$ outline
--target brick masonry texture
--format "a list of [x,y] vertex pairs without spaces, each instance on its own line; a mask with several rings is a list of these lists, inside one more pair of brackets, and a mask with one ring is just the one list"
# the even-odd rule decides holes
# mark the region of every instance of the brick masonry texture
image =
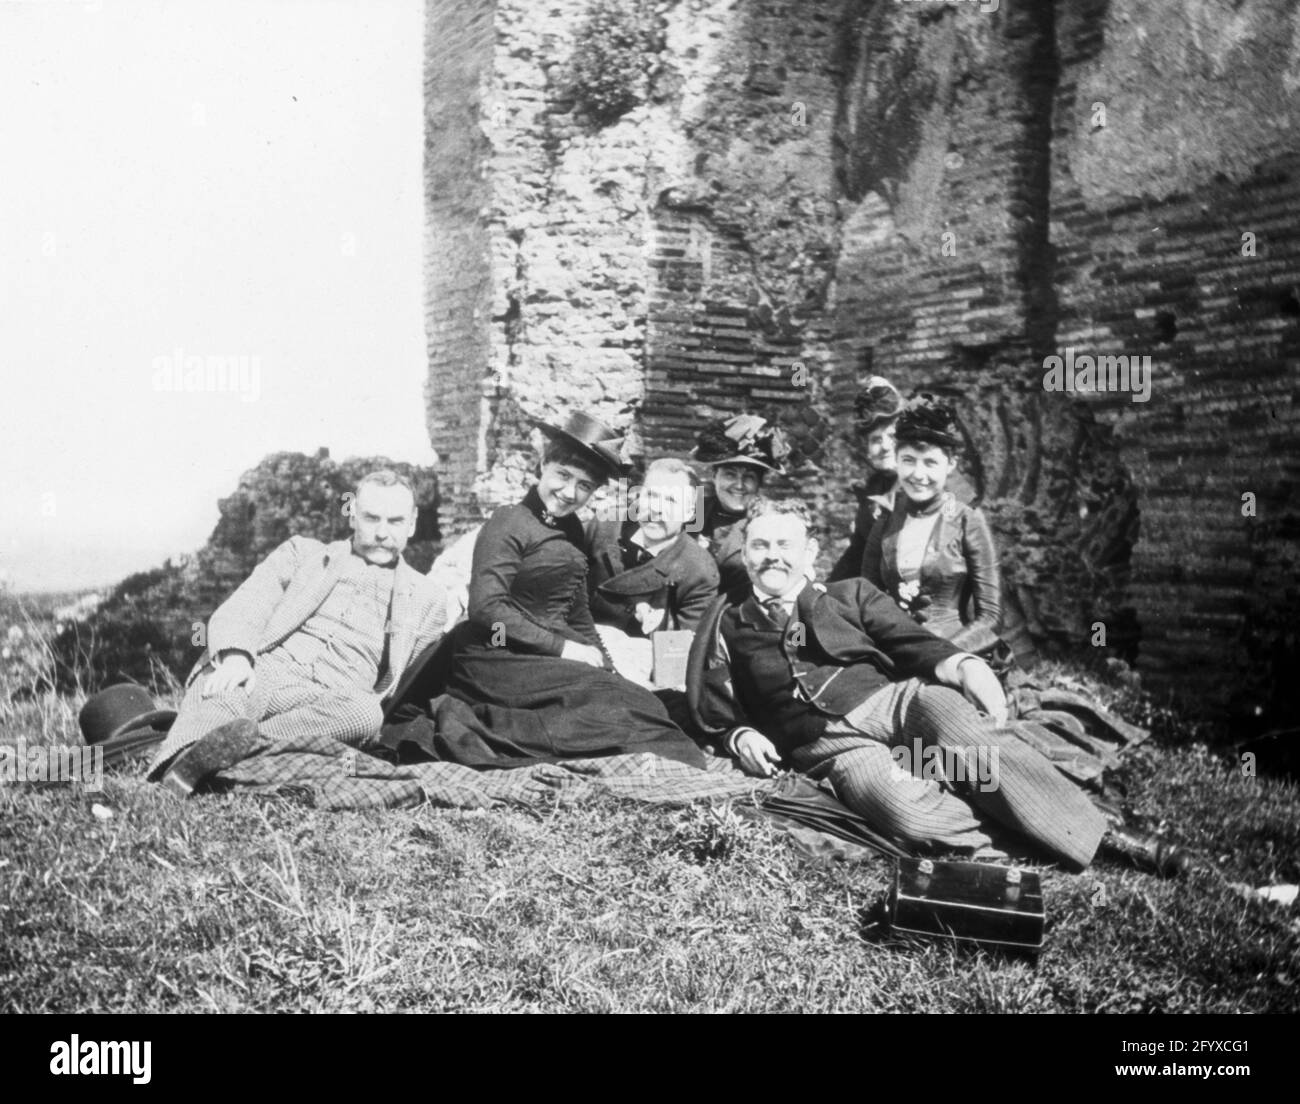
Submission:
[[[427,314],[430,436],[442,459],[443,531],[455,533],[520,494],[534,462],[531,421],[582,406],[630,433],[648,456],[685,453],[706,419],[743,409],[779,418],[796,443],[793,476],[775,487],[806,492],[825,521],[828,560],[846,538],[864,473],[852,422],[852,397],[871,373],[953,398],[969,438],[963,485],[988,510],[1001,541],[1014,618],[1040,646],[1087,646],[1098,620],[1107,626],[1106,655],[1136,660],[1143,673],[1236,716],[1293,725],[1297,615],[1296,399],[1300,381],[1296,247],[1300,21],[1284,0],[1003,3],[1000,9],[873,0],[696,0],[648,5],[643,48],[620,61],[631,105],[616,118],[598,118],[575,72],[592,0],[429,0],[426,44]],[[1070,346],[1086,354],[1152,356],[1152,400],[1044,392],[1043,359]],[[1257,496],[1257,517],[1242,517],[1242,493]],[[1242,233],[1255,234],[1255,256],[1243,256]]]

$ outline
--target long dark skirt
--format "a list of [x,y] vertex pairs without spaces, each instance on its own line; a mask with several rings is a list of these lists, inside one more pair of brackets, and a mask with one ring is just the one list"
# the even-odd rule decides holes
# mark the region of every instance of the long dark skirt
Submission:
[[439,759],[476,767],[509,767],[531,763],[647,752],[702,768],[707,761],[700,748],[673,723],[664,705],[655,695],[616,674],[571,660],[513,653],[503,648],[465,645],[454,658],[444,694],[429,701],[428,714],[432,723],[417,734],[408,728],[402,742],[414,741]]

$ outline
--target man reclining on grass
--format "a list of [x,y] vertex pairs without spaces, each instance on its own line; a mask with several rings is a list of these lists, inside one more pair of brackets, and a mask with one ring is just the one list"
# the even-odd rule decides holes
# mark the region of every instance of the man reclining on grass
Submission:
[[[1006,703],[999,681],[987,664],[917,625],[887,596],[860,577],[823,586],[810,581],[817,550],[807,506],[799,500],[774,501],[760,497],[751,504],[743,527],[743,555],[750,591],[724,595],[715,602],[696,636],[687,680],[693,724],[723,745],[751,773],[771,777],[782,764],[829,783],[838,799],[883,834],[916,847],[974,852],[990,846],[989,821],[1014,830],[1072,869],[1085,869],[1103,844],[1164,874],[1184,873],[1190,860],[1180,848],[1131,832],[1101,810],[1044,756],[1006,730]],[[904,771],[892,749],[938,749],[940,762],[982,758],[999,766],[991,785],[973,785],[977,771],[938,780],[916,760]]]
[[205,777],[242,759],[261,736],[277,740],[302,735],[326,735],[358,747],[372,740],[380,729],[383,702],[412,657],[440,636],[446,620],[442,588],[407,565],[400,555],[414,531],[417,512],[410,483],[390,470],[367,473],[357,484],[351,519],[353,538],[327,544],[297,535],[276,548],[213,614],[207,629],[207,650],[191,673],[177,719],[150,766],[148,775],[184,797]]

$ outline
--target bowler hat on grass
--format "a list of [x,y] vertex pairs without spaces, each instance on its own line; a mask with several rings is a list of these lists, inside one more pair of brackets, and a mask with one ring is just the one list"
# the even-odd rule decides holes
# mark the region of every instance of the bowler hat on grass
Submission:
[[598,419],[582,411],[570,413],[562,427],[535,418],[532,423],[551,440],[560,440],[573,447],[577,454],[590,462],[595,473],[612,479],[624,474],[625,466],[621,456],[624,439]]
[[109,687],[89,697],[80,711],[78,722],[86,744],[103,746],[105,758],[116,758],[159,743],[176,718],[177,712],[171,709],[158,709],[150,693],[138,684],[124,683]]

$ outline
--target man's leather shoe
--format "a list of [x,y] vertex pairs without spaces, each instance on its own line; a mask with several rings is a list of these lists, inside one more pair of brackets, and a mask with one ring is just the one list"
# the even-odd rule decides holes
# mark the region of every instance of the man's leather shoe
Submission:
[[1112,825],[1102,838],[1101,849],[1107,854],[1124,858],[1139,868],[1155,873],[1162,877],[1172,878],[1186,875],[1193,868],[1193,860],[1189,850],[1152,834]]
[[175,758],[161,780],[163,786],[180,797],[188,797],[198,785],[213,774],[235,764],[247,756],[257,742],[258,733],[256,723],[248,719],[237,719],[221,725],[207,733]]

